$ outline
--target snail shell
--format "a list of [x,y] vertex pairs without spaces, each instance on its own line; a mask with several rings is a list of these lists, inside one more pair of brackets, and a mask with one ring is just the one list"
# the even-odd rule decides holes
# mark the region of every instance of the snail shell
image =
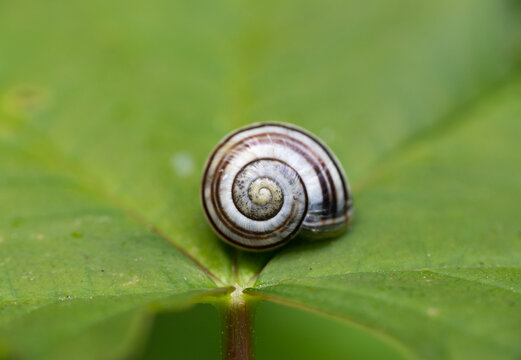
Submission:
[[208,221],[223,240],[237,247],[247,250],[268,250],[282,245],[300,233],[307,236],[324,238],[338,235],[347,229],[348,222],[352,216],[352,201],[348,183],[341,165],[324,143],[306,131],[293,125],[278,123],[259,123],[237,130],[222,140],[211,154],[206,164],[203,176],[201,193],[203,206]]

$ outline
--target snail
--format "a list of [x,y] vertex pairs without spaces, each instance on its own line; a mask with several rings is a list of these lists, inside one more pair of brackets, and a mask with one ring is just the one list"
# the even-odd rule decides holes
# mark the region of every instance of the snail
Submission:
[[222,240],[241,249],[253,251],[271,250],[286,243],[298,234],[313,238],[329,238],[343,233],[347,228],[353,212],[351,193],[345,174],[339,162],[326,145],[312,134],[296,126],[284,123],[258,123],[240,129],[230,134],[221,141],[210,155],[206,163],[202,179],[201,194],[202,204],[206,218]]

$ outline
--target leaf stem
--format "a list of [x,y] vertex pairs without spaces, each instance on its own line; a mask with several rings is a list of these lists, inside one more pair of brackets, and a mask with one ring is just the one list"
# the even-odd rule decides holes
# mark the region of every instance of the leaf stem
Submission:
[[235,290],[230,295],[230,299],[224,308],[223,313],[223,325],[222,352],[223,360],[249,360],[253,359],[253,313],[252,304],[247,302],[244,295],[243,290],[240,286],[236,285]]

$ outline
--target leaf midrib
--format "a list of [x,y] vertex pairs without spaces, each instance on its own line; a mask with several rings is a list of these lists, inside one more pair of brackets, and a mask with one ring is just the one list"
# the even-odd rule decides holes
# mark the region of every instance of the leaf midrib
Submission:
[[398,158],[412,151],[423,144],[434,141],[450,134],[471,121],[472,117],[469,115],[476,111],[477,108],[484,106],[498,96],[510,86],[517,83],[521,76],[521,69],[516,69],[502,78],[490,84],[475,96],[447,111],[446,115],[414,132],[395,145],[394,148],[389,151],[376,162],[366,175],[361,177],[359,181],[352,185],[352,189],[354,193],[361,191],[370,185],[371,181],[387,170],[389,166],[395,162]]
[[[0,301],[0,305],[37,305],[23,313],[8,320],[3,326],[13,322],[23,316],[26,316],[61,303],[72,303],[80,301],[88,301],[96,299],[119,299],[134,298],[138,296],[144,297],[142,303],[131,304],[128,308],[117,312],[117,314],[144,306],[167,300],[178,295],[190,295],[190,293],[195,293],[193,301],[207,297],[218,297],[232,291],[231,287],[219,287],[221,288],[194,289],[190,289],[178,291],[166,291],[144,292],[128,294],[101,294],[89,296],[74,296],[69,299],[61,300],[55,297],[46,297],[28,298],[4,301]],[[190,303],[185,301],[178,304],[180,306],[187,305]]]
[[319,276],[309,276],[297,278],[288,278],[275,282],[263,284],[253,287],[247,289],[261,289],[281,285],[286,282],[290,282],[308,280],[326,280],[340,277],[373,274],[385,275],[386,274],[409,273],[416,273],[429,272],[444,277],[450,277],[474,283],[508,291],[516,294],[521,295],[521,291],[520,291],[493,283],[481,281],[444,273],[443,270],[484,270],[495,269],[493,270],[504,269],[521,270],[521,267],[515,266],[457,266],[445,267],[423,268],[388,270],[367,271],[357,272],[351,272]]
[[98,294],[86,296],[72,296],[68,299],[64,300],[59,300],[59,298],[52,296],[35,297],[19,298],[15,300],[0,300],[0,305],[17,305],[21,303],[27,303],[39,301],[55,301],[51,304],[45,304],[50,305],[62,302],[99,299],[116,298],[123,299],[128,297],[130,298],[136,296],[164,296],[166,297],[184,294],[188,294],[191,292],[199,292],[203,290],[210,292],[217,290],[223,291],[225,289],[230,289],[226,287],[221,288],[209,288],[205,289],[203,288],[191,289],[176,291],[172,290],[147,292],[147,291],[131,293],[132,294]]

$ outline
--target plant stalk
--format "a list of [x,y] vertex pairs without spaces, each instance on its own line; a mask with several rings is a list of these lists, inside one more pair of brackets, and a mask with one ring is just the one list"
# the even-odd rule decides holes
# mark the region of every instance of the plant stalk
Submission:
[[229,302],[223,312],[223,336],[222,340],[223,352],[223,360],[249,360],[253,359],[253,312],[252,305],[247,302],[241,288],[237,284],[235,291],[231,293]]

